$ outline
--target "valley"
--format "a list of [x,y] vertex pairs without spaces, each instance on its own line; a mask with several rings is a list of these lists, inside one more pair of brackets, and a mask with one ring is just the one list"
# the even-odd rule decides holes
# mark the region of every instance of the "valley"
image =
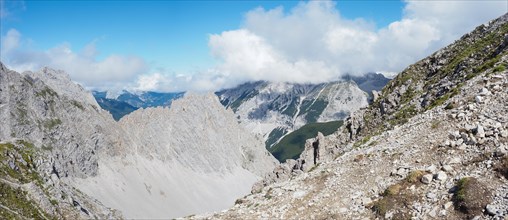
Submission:
[[[192,2],[113,2],[28,2],[1,1],[0,20],[9,30],[1,33],[0,64],[0,219],[362,219],[443,219],[508,220],[508,12],[499,6],[508,7],[508,3],[500,1],[391,1],[358,6],[365,14],[372,5],[375,17],[357,17],[348,13],[357,2],[314,1],[290,2]],[[74,51],[69,41],[50,49],[47,41],[74,35]],[[19,27],[23,34],[39,36],[43,43],[37,43],[12,27],[25,24],[28,20],[37,27]],[[91,43],[85,45],[83,40],[92,29],[97,30]],[[377,13],[395,16],[385,25]],[[206,40],[193,38],[202,35],[192,30],[206,31]],[[70,28],[64,34],[52,26]],[[80,20],[78,10],[88,12]],[[106,11],[108,19],[97,21]],[[241,14],[241,23],[226,23],[238,20]],[[204,44],[210,51],[199,50]],[[52,25],[39,23],[48,19]],[[108,52],[101,55],[97,47]]]

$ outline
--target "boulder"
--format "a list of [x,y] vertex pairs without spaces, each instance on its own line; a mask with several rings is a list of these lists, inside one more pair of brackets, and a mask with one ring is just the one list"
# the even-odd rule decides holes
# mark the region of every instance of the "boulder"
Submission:
[[423,175],[421,179],[421,182],[425,184],[430,184],[430,183],[433,179],[433,175],[431,174],[425,174],[427,175]]

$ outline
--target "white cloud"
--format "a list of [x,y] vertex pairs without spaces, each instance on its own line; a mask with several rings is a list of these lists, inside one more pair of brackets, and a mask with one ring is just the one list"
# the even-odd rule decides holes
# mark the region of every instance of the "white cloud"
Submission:
[[141,74],[146,73],[147,69],[147,65],[143,59],[134,56],[110,55],[100,61],[97,58],[98,53],[95,46],[95,41],[87,45],[79,52],[72,51],[70,44],[66,43],[57,46],[44,51],[33,50],[22,45],[24,41],[20,33],[16,29],[11,29],[2,37],[1,46],[1,60],[10,68],[20,72],[28,70],[36,71],[45,66],[48,66],[52,68],[65,70],[70,75],[72,79],[89,87],[97,88],[124,87],[136,79]]
[[227,31],[209,36],[209,45],[211,52],[220,62],[216,70],[227,74],[226,84],[235,84],[228,81],[233,81],[238,83],[250,80],[260,80],[300,82],[319,82],[333,80],[346,73],[359,74],[375,71],[380,72],[398,72],[409,65],[450,43],[475,27],[507,12],[507,2],[503,1],[407,1],[404,9],[402,19],[380,29],[362,19],[350,20],[342,17],[332,1],[311,1],[300,3],[289,11],[279,7],[269,10],[258,8],[246,13],[244,25],[240,29]]
[[[225,74],[228,80],[235,82],[239,81],[254,80],[294,81],[321,82],[331,80],[333,77],[334,70],[328,68],[322,61],[316,60],[300,60],[290,61],[288,57],[280,53],[262,38],[245,29],[232,31],[224,32],[220,35],[211,35],[209,45],[214,56],[224,61],[222,64],[217,67],[216,71]],[[313,72],[324,77],[322,78],[316,78],[309,72]]]
[[153,91],[159,89],[160,85],[164,83],[164,82],[167,78],[163,76],[163,75],[159,73],[154,73],[156,74],[148,75],[143,75],[139,76],[137,81],[137,85],[134,90],[143,91]]
[[1,45],[2,47],[0,48],[1,54],[9,53],[11,51],[19,46],[19,43],[21,35],[17,30],[11,28],[1,40]]

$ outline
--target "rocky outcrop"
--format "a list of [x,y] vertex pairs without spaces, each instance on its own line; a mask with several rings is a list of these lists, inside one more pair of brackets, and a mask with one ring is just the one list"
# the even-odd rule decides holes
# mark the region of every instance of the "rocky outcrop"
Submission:
[[[5,166],[1,168],[3,172],[0,179],[3,184],[4,199],[10,199],[8,193],[19,194],[26,194],[27,203],[33,204],[31,210],[42,214],[40,218],[53,216],[59,218],[111,218],[119,215],[98,202],[76,190],[71,186],[65,183],[65,178],[71,178],[92,176],[97,174],[99,153],[110,154],[118,145],[119,139],[107,132],[113,125],[109,123],[109,115],[100,110],[93,98],[80,87],[69,81],[67,77],[58,72],[44,68],[39,74],[28,72],[21,74],[9,70],[0,62],[0,129],[1,161]],[[12,208],[11,213],[17,213],[22,216],[31,217],[29,212],[16,206],[16,201],[3,200],[2,205]]]
[[1,126],[0,140],[8,140],[12,138],[22,138],[46,150],[55,158],[54,164],[55,170],[60,177],[83,177],[96,175],[97,171],[99,153],[106,153],[112,155],[118,153],[118,149],[126,145],[127,140],[116,133],[118,127],[107,113],[99,108],[92,96],[81,87],[71,82],[68,77],[63,75],[64,73],[45,68],[36,73],[28,72],[21,74],[9,70],[2,72],[0,86],[1,91],[0,100],[0,113],[3,122]]

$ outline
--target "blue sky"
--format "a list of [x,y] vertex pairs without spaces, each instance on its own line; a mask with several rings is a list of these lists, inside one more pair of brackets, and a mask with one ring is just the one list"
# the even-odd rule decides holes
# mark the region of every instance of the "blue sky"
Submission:
[[[66,70],[72,78],[88,87],[146,89],[160,90],[215,89],[232,86],[241,82],[260,79],[282,81],[294,73],[297,82],[309,82],[307,75],[322,72],[322,80],[310,80],[314,82],[332,80],[343,74],[370,71],[398,72],[404,66],[427,54],[401,52],[392,55],[403,62],[392,66],[363,64],[348,61],[348,65],[334,66],[334,61],[352,56],[347,53],[359,54],[363,53],[376,54],[372,50],[384,50],[374,43],[389,37],[394,38],[398,37],[387,33],[398,28],[409,30],[408,36],[416,33],[410,25],[420,25],[427,39],[408,39],[428,42],[422,47],[412,48],[428,53],[444,45],[471,28],[507,12],[504,1],[494,1],[482,7],[465,2],[465,9],[476,9],[476,18],[456,21],[452,24],[438,24],[425,17],[421,11],[436,8],[436,4],[412,3],[397,1],[337,1],[333,2],[265,1],[2,1],[1,27],[2,45],[2,62],[15,69],[34,69],[48,65]],[[452,10],[449,15],[444,15],[436,9],[437,17],[456,16],[461,14]],[[262,57],[261,63],[249,59],[244,56]],[[445,33],[438,28],[453,28],[452,33]],[[348,44],[361,44],[358,48],[348,48]],[[64,63],[65,57],[72,57],[72,63]],[[448,3],[444,2],[443,7],[458,7]],[[240,57],[246,64],[234,63]],[[325,38],[323,42],[306,42]],[[372,42],[372,46],[363,46],[364,42]],[[84,69],[78,65],[96,67]],[[251,62],[262,66],[248,66]],[[269,63],[281,63],[285,65],[273,65]],[[310,47],[305,50],[299,49],[306,46]],[[359,68],[352,65],[370,67]],[[110,77],[100,77],[111,73]],[[299,68],[303,65],[310,69]]]
[[[250,10],[259,7],[270,9],[280,6],[289,9],[297,5],[299,1],[26,1],[23,6],[18,2],[5,1],[7,7],[16,8],[17,12],[13,17],[2,20],[2,37],[10,28],[14,28],[34,41],[34,47],[43,50],[51,48],[63,42],[68,42],[73,49],[80,49],[94,40],[100,53],[98,59],[103,58],[109,54],[134,54],[163,67],[180,71],[186,71],[208,67],[214,65],[214,60],[210,55],[207,47],[209,34],[235,29],[242,25],[244,14]],[[336,7],[340,8],[343,16],[351,19],[364,18],[373,22],[381,27],[400,19],[403,3],[399,1],[340,1]]]

